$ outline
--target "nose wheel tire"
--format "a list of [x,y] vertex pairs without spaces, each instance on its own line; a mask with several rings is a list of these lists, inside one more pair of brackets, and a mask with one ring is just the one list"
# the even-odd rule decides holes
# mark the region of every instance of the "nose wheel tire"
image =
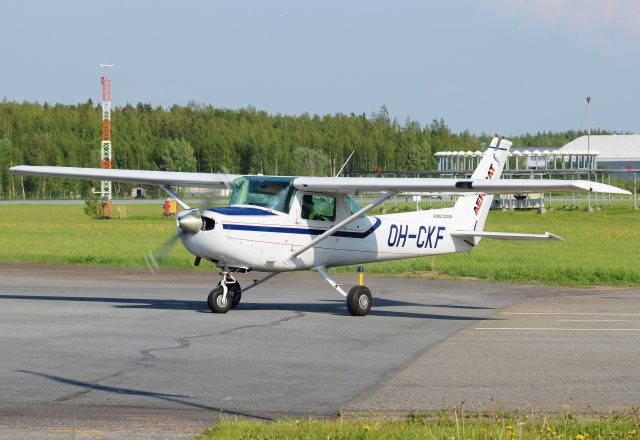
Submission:
[[241,293],[241,288],[239,283],[235,281],[235,283],[227,285],[228,291],[228,297],[231,297],[231,308],[236,308],[240,303],[242,294]]
[[237,282],[227,284],[227,293],[226,304],[223,300],[222,296],[223,290],[220,284],[210,293],[207,301],[209,309],[214,313],[226,313],[229,309],[237,307],[241,300],[241,285]]
[[210,292],[207,302],[209,309],[214,313],[227,313],[231,309],[232,305],[232,296],[228,294],[226,298],[224,298],[222,286],[218,286]]
[[372,304],[372,296],[370,290],[365,286],[355,286],[350,289],[347,298],[347,307],[350,314],[354,316],[363,316],[367,315],[371,308]]

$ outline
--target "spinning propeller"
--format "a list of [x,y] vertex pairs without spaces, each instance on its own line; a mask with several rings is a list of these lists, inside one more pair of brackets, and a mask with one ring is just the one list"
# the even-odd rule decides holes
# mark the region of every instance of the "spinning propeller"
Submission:
[[[154,250],[150,251],[144,258],[147,266],[150,271],[155,274],[160,268],[161,263],[170,253],[180,237],[183,233],[194,235],[205,229],[207,223],[213,221],[210,219],[204,219],[201,214],[201,210],[213,206],[214,200],[212,193],[208,192],[204,201],[199,204],[200,208],[192,208],[185,202],[179,198],[177,194],[167,185],[163,185],[160,187],[184,209],[176,214],[176,221],[178,228],[178,232]],[[225,187],[230,190],[232,186],[228,183],[230,179],[225,179]],[[201,257],[197,256],[193,265],[199,265]],[[230,175],[227,169],[223,168],[223,174]]]

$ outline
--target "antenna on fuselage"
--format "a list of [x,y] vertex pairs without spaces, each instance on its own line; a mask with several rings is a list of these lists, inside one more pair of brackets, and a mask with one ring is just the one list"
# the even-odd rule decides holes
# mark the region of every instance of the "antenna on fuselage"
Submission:
[[346,166],[349,161],[355,152],[355,150],[353,150],[349,157],[346,160],[338,172],[335,177],[337,177],[341,174],[343,170]]

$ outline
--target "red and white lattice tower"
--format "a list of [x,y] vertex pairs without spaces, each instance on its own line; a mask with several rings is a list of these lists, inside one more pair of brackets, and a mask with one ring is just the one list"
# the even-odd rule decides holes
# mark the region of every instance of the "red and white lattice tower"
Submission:
[[[100,64],[100,66],[105,68],[105,76],[101,77],[102,89],[102,129],[101,152],[101,157],[100,168],[112,169],[112,155],[111,132],[111,82],[108,77],[108,68],[113,66],[113,64]],[[112,190],[111,181],[106,181],[102,180],[100,194],[101,202],[101,216],[111,218]]]

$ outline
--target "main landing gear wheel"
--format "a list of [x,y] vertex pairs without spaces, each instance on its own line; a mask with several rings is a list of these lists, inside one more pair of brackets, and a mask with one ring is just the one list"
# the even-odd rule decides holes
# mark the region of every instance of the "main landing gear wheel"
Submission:
[[365,286],[355,286],[350,289],[347,298],[347,307],[350,314],[354,316],[363,316],[367,315],[371,308],[372,304],[372,296],[370,290]]
[[218,286],[210,292],[207,302],[210,309],[213,313],[227,313],[232,306],[233,298],[228,292],[226,298],[224,298],[222,286]]

